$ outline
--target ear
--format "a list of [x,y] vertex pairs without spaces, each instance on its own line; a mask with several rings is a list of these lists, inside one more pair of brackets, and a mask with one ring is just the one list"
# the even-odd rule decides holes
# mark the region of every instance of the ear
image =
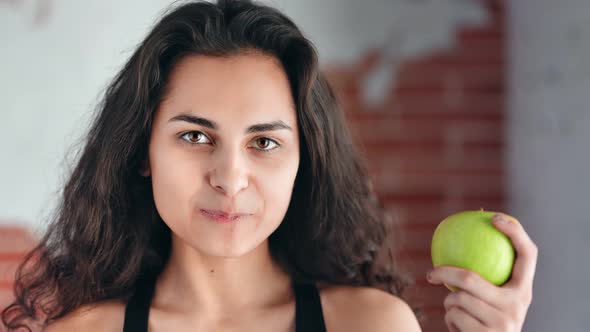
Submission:
[[149,160],[145,159],[141,164],[139,171],[140,175],[144,176],[145,177],[149,177],[151,174],[151,170],[149,162]]

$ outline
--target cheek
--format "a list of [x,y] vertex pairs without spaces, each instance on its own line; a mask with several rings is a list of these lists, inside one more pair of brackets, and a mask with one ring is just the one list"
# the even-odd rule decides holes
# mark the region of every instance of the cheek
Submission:
[[201,187],[200,164],[193,159],[187,158],[191,155],[183,154],[173,148],[159,148],[157,146],[150,150],[150,161],[152,184],[156,206],[162,218],[166,221],[181,220],[187,212],[186,208],[193,205],[189,203],[194,199],[194,193]]
[[284,160],[278,161],[261,169],[258,173],[258,187],[265,204],[267,212],[271,218],[279,218],[279,222],[284,217],[291,198],[294,184],[299,162],[299,158],[294,157],[290,160]]

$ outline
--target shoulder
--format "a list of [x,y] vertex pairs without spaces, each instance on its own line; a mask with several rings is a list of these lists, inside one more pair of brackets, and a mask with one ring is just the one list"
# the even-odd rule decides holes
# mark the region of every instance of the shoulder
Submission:
[[322,308],[327,329],[333,331],[367,331],[382,332],[399,331],[416,332],[421,331],[418,321],[408,304],[401,299],[386,292],[378,289],[366,287],[338,286],[329,286],[320,290]]
[[97,332],[105,332],[122,331],[123,327],[125,310],[125,304],[119,300],[111,300],[89,305],[82,306],[63,317],[51,322],[43,331],[48,332],[74,331]]

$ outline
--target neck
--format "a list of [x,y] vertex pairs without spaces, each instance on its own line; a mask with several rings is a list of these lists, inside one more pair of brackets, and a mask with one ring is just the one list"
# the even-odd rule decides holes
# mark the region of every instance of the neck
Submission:
[[180,239],[172,235],[172,249],[169,261],[158,279],[153,301],[154,306],[165,308],[177,312],[204,313],[210,316],[230,315],[245,309],[262,308],[283,303],[292,297],[291,280],[288,274],[272,259],[267,240],[250,252],[243,256],[230,258],[207,256],[187,245]]

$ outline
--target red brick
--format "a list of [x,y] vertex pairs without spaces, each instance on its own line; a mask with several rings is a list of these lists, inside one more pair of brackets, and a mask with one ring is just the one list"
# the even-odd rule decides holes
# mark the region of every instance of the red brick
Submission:
[[444,314],[440,313],[435,314],[430,314],[425,317],[423,321],[420,322],[421,328],[423,332],[447,332],[449,331],[444,321]]
[[404,98],[416,96],[421,96],[429,98],[437,98],[443,100],[448,99],[450,94],[459,94],[463,95],[474,92],[477,93],[492,93],[499,94],[504,93],[504,86],[503,81],[495,82],[475,82],[472,78],[469,83],[465,83],[457,76],[450,74],[447,82],[444,78],[440,78],[438,82],[434,82],[426,86],[411,86],[398,84],[393,87],[393,94],[398,98]]
[[405,250],[429,250],[434,232],[435,229],[438,224],[437,223],[433,223],[427,226],[420,229],[405,228],[401,230],[400,239],[401,237],[401,247]]
[[459,202],[450,201],[452,202],[440,202],[436,204],[410,203],[388,202],[384,205],[386,209],[395,219],[401,232],[406,228],[420,228],[429,227],[440,222],[449,215],[465,210],[479,210],[481,207],[488,211],[502,211],[507,212],[504,205],[495,205],[479,206],[472,204],[463,204]]
[[458,212],[466,210],[478,210],[482,208],[488,211],[505,211],[505,203],[503,201],[480,204],[458,200],[451,200],[431,202],[391,200],[383,200],[382,198],[385,207],[392,215],[397,216],[396,219],[402,226],[424,224],[430,224],[442,221],[445,217]]
[[486,7],[489,10],[496,13],[497,14],[503,14],[506,7],[506,1],[504,0],[482,0],[482,2]]
[[390,114],[407,118],[431,116],[439,118],[453,118],[458,120],[475,119],[486,119],[489,121],[501,121],[505,117],[502,111],[504,108],[504,102],[499,93],[489,93],[482,91],[462,95],[458,98],[451,97],[443,99],[428,98],[415,95],[413,96],[407,95],[402,98],[393,95],[382,104],[370,105],[362,105],[354,98],[350,98],[343,104],[344,112],[353,123],[356,117],[370,116],[378,114]]
[[497,94],[475,93],[463,95],[457,102],[451,102],[435,100],[424,98],[407,98],[393,100],[390,106],[394,106],[401,116],[409,116],[410,113],[421,115],[427,114],[432,115],[438,118],[453,118],[460,122],[469,119],[485,119],[489,121],[501,121],[504,116],[502,112],[504,106],[503,101]]
[[[477,116],[477,113],[484,113],[484,117],[490,117],[490,114],[495,113],[504,109],[504,103],[501,93],[495,92],[490,93],[486,92],[473,92],[466,94],[461,94],[460,96],[446,95],[441,94],[440,98],[430,98],[426,95],[416,95],[392,96],[382,104],[362,107],[357,104],[352,103],[346,106],[346,111],[350,113],[390,113],[407,114],[411,113],[430,114],[436,113],[443,118],[446,114],[459,113],[463,114],[467,112],[474,113],[472,116]],[[492,118],[496,120],[503,118],[503,115],[492,114]]]
[[414,85],[421,83],[435,82],[452,83],[447,80],[460,78],[462,82],[477,82],[492,78],[496,81],[501,81],[504,76],[504,50],[503,45],[493,41],[477,40],[471,41],[466,41],[455,49],[451,50],[447,50],[432,54],[420,59],[401,64],[397,69],[395,76],[397,86]]
[[435,311],[431,309],[437,308],[439,312],[444,310],[443,303],[445,297],[450,293],[448,289],[441,285],[433,285],[430,284],[426,285],[417,285],[410,287],[406,290],[404,294],[407,298],[409,303],[414,303],[427,309],[433,312]]
[[351,86],[356,86],[358,83],[358,74],[356,69],[352,69],[332,68],[323,68],[323,72],[333,89],[338,92],[344,91]]
[[378,142],[393,142],[395,143],[414,142],[444,141],[453,143],[458,141],[478,143],[481,142],[490,142],[497,143],[502,141],[504,137],[503,124],[499,123],[484,123],[477,121],[465,121],[452,123],[435,119],[413,119],[393,118],[388,121],[379,121],[375,118],[357,122],[353,125],[355,133],[363,138],[363,142],[367,143]]
[[443,205],[455,206],[458,211],[462,210],[473,209],[478,210],[483,207],[486,210],[495,210],[499,207],[504,206],[505,202],[505,197],[502,195],[493,195],[471,196],[454,199],[447,199],[443,193],[420,193],[416,194],[406,193],[393,193],[380,195],[380,197],[386,206],[390,204],[402,204],[431,205]]
[[0,261],[0,289],[2,286],[6,287],[7,283],[11,283],[13,282],[17,266],[21,262],[17,261]]
[[0,311],[10,304],[14,298],[12,291],[13,290],[8,289],[4,289],[0,288]]
[[457,37],[460,40],[468,40],[472,39],[481,40],[495,40],[503,43],[505,39],[505,32],[503,26],[495,26],[491,26],[477,27],[465,27],[458,30]]
[[444,299],[449,292],[447,289],[442,286],[435,286],[429,285],[427,286],[416,286],[408,288],[405,294],[409,304],[421,311],[421,315],[419,321],[423,331],[446,331],[444,323],[444,312],[445,314],[443,303]]
[[465,122],[449,124],[444,127],[446,137],[448,142],[451,139],[458,140],[465,142],[502,142],[504,137],[504,125],[501,123],[485,123],[473,121],[472,122],[464,121]]
[[373,186],[382,200],[389,201],[397,201],[408,202],[415,201],[428,202],[442,200],[456,200],[468,202],[475,200],[493,200],[494,202],[504,197],[505,193],[503,182],[503,176],[470,174],[462,173],[454,175],[448,175],[444,173],[437,174],[433,172],[417,173],[406,173],[384,172],[377,176],[372,176],[372,180]]
[[[397,231],[400,232],[400,237],[404,236],[404,230],[409,227],[431,227],[444,219],[449,213],[444,213],[444,210],[438,205],[434,207],[425,207],[419,208],[419,205],[412,205],[390,204],[392,203],[386,205],[386,209],[389,214],[392,215],[397,225]],[[410,208],[410,206],[414,206],[414,208]]]
[[0,254],[5,253],[21,253],[25,252],[29,250],[35,245],[36,241],[32,234],[25,228],[20,227],[16,226],[0,226]]
[[409,251],[405,251],[401,252],[397,255],[397,261],[400,267],[403,271],[407,271],[414,279],[421,280],[425,278],[427,272],[432,269],[432,263],[430,257],[430,252],[429,248],[424,248],[419,251],[420,255],[408,254]]
[[427,94],[401,94],[393,96],[392,105],[396,105],[403,110],[412,109],[407,106],[414,105],[420,101],[424,103],[429,100],[434,110],[435,109],[445,106],[451,108],[467,107],[477,109],[478,107],[485,106],[490,103],[502,103],[502,95],[501,91],[493,91],[489,92],[485,91],[474,91],[470,93],[464,93],[460,90],[452,93],[443,92]]
[[[496,64],[500,74],[504,75],[505,73],[504,67],[507,59],[507,44],[504,38],[465,38],[463,39],[459,39],[454,50],[451,51],[454,55],[461,59],[471,60],[476,59],[494,59],[499,61],[492,61],[486,62],[490,65]],[[487,27],[491,30],[496,30],[498,34],[503,34],[506,28],[502,25],[493,24]],[[473,30],[464,30],[464,33],[468,34],[473,32]],[[464,64],[471,65],[472,61],[468,61]]]
[[495,154],[500,155],[504,149],[504,142],[461,142],[460,144],[452,145],[440,140],[425,140],[416,142],[411,141],[407,142],[397,142],[399,141],[385,142],[377,141],[363,142],[360,148],[363,154],[393,154],[414,153],[420,151],[426,154],[432,154],[445,153],[450,158],[458,158],[465,155],[476,154]]
[[455,155],[451,155],[444,150],[433,151],[426,153],[423,151],[412,149],[406,149],[395,151],[382,151],[374,149],[362,152],[369,162],[369,168],[372,175],[379,176],[385,173],[394,173],[400,176],[404,175],[431,173],[448,176],[465,174],[466,175],[480,175],[484,176],[493,175],[503,175],[503,168],[504,164],[503,155],[499,154],[498,151],[476,150],[470,151]]
[[442,141],[445,136],[445,127],[433,121],[400,121],[398,122],[385,122],[365,124],[358,124],[355,128],[363,136],[363,140],[366,144],[370,144],[374,142],[390,142],[398,144],[403,144],[407,142],[417,142]]
[[447,80],[445,77],[438,78],[438,82],[433,83],[429,86],[407,86],[399,84],[392,85],[392,94],[394,103],[403,101],[407,99],[412,100],[412,98],[426,98],[437,101],[441,104],[450,103],[458,103],[462,101],[454,101],[454,99],[459,99],[470,96],[472,94],[482,94],[498,98],[498,96],[504,93],[504,87],[503,82],[475,82],[472,78],[468,84],[464,84],[460,77],[450,73]]
[[504,113],[500,111],[501,107],[500,103],[481,104],[478,108],[444,107],[437,107],[433,101],[424,100],[415,104],[410,103],[404,104],[405,108],[395,108],[397,105],[389,105],[390,109],[383,108],[372,111],[365,111],[357,109],[347,108],[345,112],[351,128],[356,128],[359,123],[366,122],[392,121],[417,120],[443,121],[447,123],[460,122],[503,122],[504,117]]
[[[425,58],[425,64],[427,67],[419,70],[432,70],[431,74],[422,79],[437,77],[444,78],[449,74],[454,74],[459,75],[463,82],[468,82],[481,80],[490,77],[495,78],[504,78],[503,66],[505,63],[505,46],[498,42],[475,40],[464,40],[455,48],[451,50],[445,50],[429,56]],[[476,67],[485,71],[490,72],[490,75],[480,76],[472,76],[463,74],[466,72],[475,72]],[[406,84],[406,80],[411,82],[412,73],[410,72],[403,76],[405,80],[399,81],[400,85]],[[498,82],[504,81],[502,79]]]

